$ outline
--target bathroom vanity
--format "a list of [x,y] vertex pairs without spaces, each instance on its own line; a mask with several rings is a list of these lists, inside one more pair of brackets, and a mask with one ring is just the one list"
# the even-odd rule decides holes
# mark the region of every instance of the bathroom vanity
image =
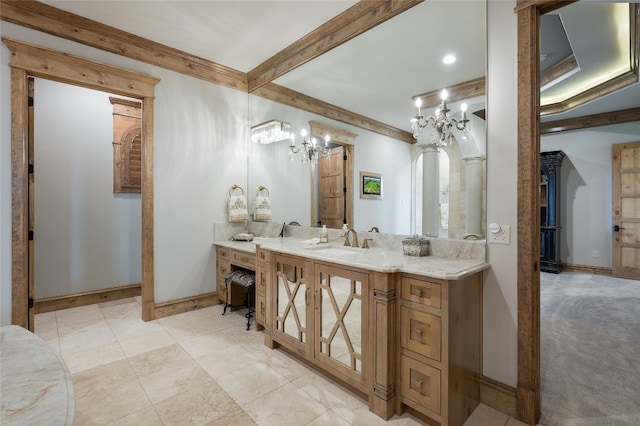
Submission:
[[[330,244],[307,245],[299,238],[258,238],[252,243],[216,242],[218,258],[246,250],[246,256],[255,256],[256,286],[256,321],[265,334],[265,344],[272,348],[279,347],[339,381],[368,400],[370,410],[386,420],[409,407],[427,421],[444,425],[462,425],[479,402],[479,379],[482,374],[482,271],[488,267],[484,260],[460,258],[464,250],[453,250],[454,258],[430,256],[424,257],[403,256],[402,251],[379,248],[367,249]],[[218,288],[224,288],[219,269]]]

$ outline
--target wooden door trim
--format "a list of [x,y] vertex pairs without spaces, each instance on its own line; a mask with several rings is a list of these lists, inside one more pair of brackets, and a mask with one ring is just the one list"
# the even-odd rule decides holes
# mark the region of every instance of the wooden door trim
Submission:
[[541,414],[540,396],[541,392],[540,379],[540,280],[539,263],[540,259],[539,214],[540,201],[538,196],[540,137],[540,107],[539,84],[540,77],[539,58],[539,27],[540,15],[571,3],[573,1],[551,0],[518,0],[515,10],[517,17],[518,82],[517,87],[518,109],[518,125],[517,240],[518,262],[517,268],[518,314],[517,328],[518,332],[518,376],[516,392],[518,419],[530,425],[536,425]]
[[143,150],[141,203],[142,211],[142,319],[146,321],[154,319],[154,282],[153,267],[154,263],[153,240],[153,110],[154,86],[161,80],[152,77],[10,39],[1,38],[11,53],[11,102],[12,126],[11,130],[12,194],[12,323],[28,328],[28,181],[27,138],[28,134],[27,109],[27,77],[32,76],[137,98],[142,100],[143,106],[142,139]]

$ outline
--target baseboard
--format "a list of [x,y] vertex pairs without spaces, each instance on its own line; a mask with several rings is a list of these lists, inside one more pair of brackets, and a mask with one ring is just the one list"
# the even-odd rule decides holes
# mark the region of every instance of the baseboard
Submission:
[[480,402],[486,405],[511,416],[512,417],[517,418],[517,407],[516,388],[510,386],[496,380],[483,376],[480,379]]
[[576,272],[580,272],[587,273],[595,275],[601,275],[612,276],[612,268],[606,267],[595,266],[587,265],[571,264],[562,262],[561,264],[561,268],[563,271]]
[[169,301],[155,304],[155,319],[166,317],[212,306],[219,304],[217,292],[210,292],[212,293],[207,293]]
[[132,284],[130,285],[122,286],[99,290],[71,295],[60,296],[35,300],[34,305],[35,313],[43,313],[104,302],[139,296],[141,295],[141,284]]

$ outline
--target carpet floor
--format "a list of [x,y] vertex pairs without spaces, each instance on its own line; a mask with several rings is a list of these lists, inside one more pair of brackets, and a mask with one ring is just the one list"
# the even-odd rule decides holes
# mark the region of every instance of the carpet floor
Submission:
[[541,273],[541,365],[542,413],[539,425],[550,426],[560,425],[579,426],[640,426],[640,281],[620,279],[610,277],[571,272],[557,274]]

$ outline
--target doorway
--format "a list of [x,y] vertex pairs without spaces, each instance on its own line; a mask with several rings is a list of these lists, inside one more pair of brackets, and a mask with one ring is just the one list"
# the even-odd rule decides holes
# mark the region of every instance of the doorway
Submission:
[[[35,189],[29,192],[33,235],[30,245],[34,246],[29,255],[34,269],[29,274],[33,278],[36,314],[132,295],[140,294],[141,240],[141,193],[124,193],[119,191],[120,176],[117,172],[126,161],[125,155],[116,155],[119,148],[124,148],[124,141],[116,131],[114,120],[119,120],[123,113],[119,108],[115,116],[112,103],[116,99],[132,102],[130,98],[117,97],[107,92],[93,90],[37,77],[34,81],[33,111],[29,118],[33,126],[33,154],[29,161],[34,173],[29,173],[30,181]],[[125,125],[133,122],[140,134],[140,123],[130,119]],[[137,151],[130,157],[136,159]]]
[[[118,94],[142,100],[142,186],[141,193],[142,237],[141,297],[143,321],[149,321],[155,318],[153,263],[153,110],[154,88],[159,79],[109,66],[92,61],[8,39],[2,39],[11,52],[11,101],[12,127],[11,132],[12,166],[12,323],[33,331],[34,295],[29,286],[31,263],[34,259],[29,256],[29,182],[28,142],[30,134],[28,77],[36,77]],[[44,62],[47,66],[38,66]]]
[[[354,190],[353,179],[354,145],[357,134],[330,126],[316,121],[310,121],[311,136],[323,140],[326,134],[330,136],[332,153],[341,153],[343,160],[340,164],[340,181],[344,182],[341,196],[340,213],[341,219],[339,225],[335,220],[330,223],[321,222],[329,228],[339,228],[344,224],[353,227],[354,213]],[[322,211],[328,209],[320,205],[323,192],[330,192],[342,185],[336,186],[331,177],[337,176],[334,170],[329,172],[328,185],[323,185],[319,162],[326,162],[326,158],[319,156],[316,164],[312,163],[310,171],[311,189],[311,226],[319,226],[323,216]],[[335,216],[333,204],[335,197],[331,196],[327,198],[332,206],[330,216]],[[326,187],[326,191],[321,190]]]

